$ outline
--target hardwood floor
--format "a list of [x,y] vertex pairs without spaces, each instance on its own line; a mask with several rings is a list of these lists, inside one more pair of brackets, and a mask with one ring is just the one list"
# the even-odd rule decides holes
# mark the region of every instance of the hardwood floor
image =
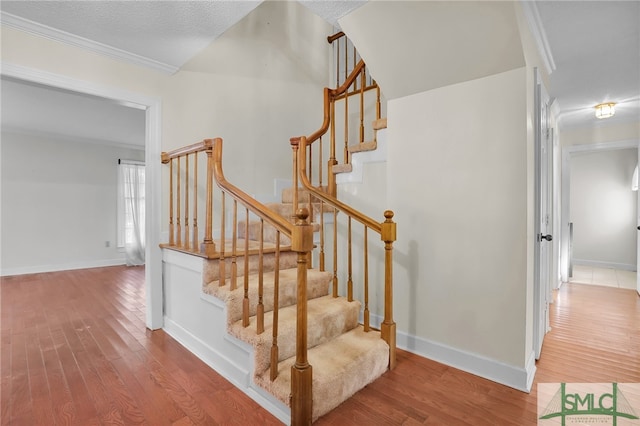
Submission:
[[[152,332],[144,328],[144,268],[112,267],[1,278],[0,408],[2,425],[113,424],[183,425],[218,424],[261,425],[280,424],[275,418],[160,330]],[[448,425],[536,425],[536,383],[553,382],[640,382],[640,299],[634,290],[567,284],[559,291],[551,311],[552,330],[546,337],[532,392],[527,394],[420,357],[404,351],[398,351],[398,367],[317,421],[318,425],[410,425],[415,424]]]

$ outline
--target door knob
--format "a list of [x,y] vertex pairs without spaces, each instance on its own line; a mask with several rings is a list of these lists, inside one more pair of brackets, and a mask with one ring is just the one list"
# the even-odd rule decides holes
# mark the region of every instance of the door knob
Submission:
[[541,234],[540,235],[540,240],[552,241],[552,235],[548,234],[547,235]]

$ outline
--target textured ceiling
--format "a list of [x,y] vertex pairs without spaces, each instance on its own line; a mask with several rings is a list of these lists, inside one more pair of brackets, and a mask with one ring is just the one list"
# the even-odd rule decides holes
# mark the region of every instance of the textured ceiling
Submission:
[[91,40],[178,68],[217,37],[259,5],[261,1],[6,1],[2,1],[0,6],[3,12],[45,25],[49,27]]

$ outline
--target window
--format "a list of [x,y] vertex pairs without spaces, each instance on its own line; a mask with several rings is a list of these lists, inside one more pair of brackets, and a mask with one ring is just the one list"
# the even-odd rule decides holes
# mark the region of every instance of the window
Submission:
[[117,247],[125,249],[128,265],[139,265],[144,264],[145,236],[145,168],[144,163],[129,161],[119,161],[118,172],[118,196],[117,207],[118,211],[117,228]]

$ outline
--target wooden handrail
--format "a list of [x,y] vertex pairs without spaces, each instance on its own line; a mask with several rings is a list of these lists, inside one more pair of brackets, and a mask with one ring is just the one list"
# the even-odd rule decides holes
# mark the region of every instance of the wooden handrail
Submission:
[[186,155],[199,152],[204,151],[213,147],[214,143],[214,139],[204,139],[203,141],[196,143],[167,152],[161,152],[161,160],[162,164],[166,164],[172,159],[180,157]]
[[329,44],[331,44],[336,40],[340,38],[345,36],[345,33],[341,31],[339,32],[334,34],[327,37],[327,40]]
[[306,148],[308,144],[306,136],[302,136],[297,138],[291,138],[298,140],[300,145],[298,152],[299,158],[298,163],[299,179],[305,189],[309,191],[315,197],[326,203],[330,206],[338,209],[379,234],[382,232],[382,224],[339,200],[331,195],[319,190],[311,184],[306,172]]
[[236,200],[248,207],[250,211],[273,226],[287,237],[291,237],[292,233],[293,225],[282,216],[270,210],[263,204],[256,200],[246,193],[234,185],[227,181],[224,175],[222,167],[222,138],[214,138],[214,174],[217,185]]
[[330,118],[330,108],[331,100],[343,95],[353,83],[360,74],[361,70],[365,67],[364,61],[360,60],[359,62],[349,76],[341,86],[335,89],[324,88],[324,96],[323,121],[322,126],[318,130],[307,137],[307,144],[310,145],[312,144],[327,132],[331,121]]

